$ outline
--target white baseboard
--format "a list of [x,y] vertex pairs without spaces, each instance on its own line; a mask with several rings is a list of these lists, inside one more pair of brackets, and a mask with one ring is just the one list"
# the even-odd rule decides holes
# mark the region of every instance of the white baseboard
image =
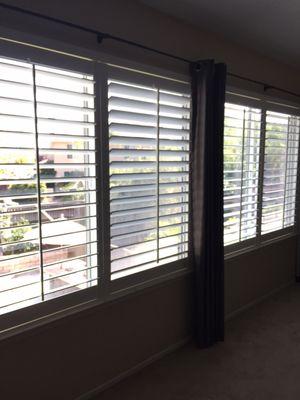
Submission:
[[155,354],[150,357],[127,370],[123,372],[115,377],[91,390],[76,398],[75,400],[89,400],[103,391],[111,387],[122,380],[136,373],[144,368],[149,365],[169,354],[173,352],[183,346],[191,340],[191,335],[185,338],[172,345],[160,352]]
[[241,307],[230,313],[225,316],[225,321],[228,321],[256,305],[260,303],[279,292],[290,286],[294,284],[296,282],[293,280],[271,291],[257,299]]

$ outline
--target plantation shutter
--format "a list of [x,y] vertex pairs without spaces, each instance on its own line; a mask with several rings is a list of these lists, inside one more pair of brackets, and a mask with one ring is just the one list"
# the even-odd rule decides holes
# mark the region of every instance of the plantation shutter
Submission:
[[261,120],[261,110],[259,109],[230,103],[226,103],[225,108],[224,135],[224,245],[236,243],[256,236],[257,228],[258,196],[258,191],[260,144]]
[[267,111],[266,118],[265,152],[264,159],[263,199],[262,210],[262,232],[263,234],[288,227],[295,224],[296,195],[298,160],[299,137],[300,127],[300,118],[295,116],[271,111]]
[[108,83],[110,188],[111,275],[113,279],[187,257],[188,251],[188,212],[189,178],[190,100],[189,94],[164,89],[158,85],[142,85],[125,81],[110,79]]
[[68,70],[46,67],[29,62],[22,62],[0,58],[0,133],[1,137],[0,168],[0,183],[1,187],[0,202],[0,314],[61,295],[87,288],[97,283],[96,187],[95,164],[94,91],[93,76]]

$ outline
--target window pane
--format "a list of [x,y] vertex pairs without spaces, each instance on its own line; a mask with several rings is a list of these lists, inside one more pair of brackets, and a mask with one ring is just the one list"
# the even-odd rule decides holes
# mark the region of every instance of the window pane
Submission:
[[227,245],[242,241],[256,236],[258,191],[259,166],[260,146],[261,118],[261,110],[254,108],[227,103],[225,107],[224,136],[224,244]]
[[263,234],[281,229],[294,225],[295,219],[296,195],[298,156],[300,122],[300,118],[291,115],[268,111],[266,118],[266,134],[265,145],[264,168],[263,194],[262,217],[262,232]]
[[92,76],[79,74],[52,68],[37,67],[36,74],[38,108],[37,106],[38,127],[39,165],[41,186],[42,242],[43,273],[44,277],[43,290],[46,299],[55,297],[97,284],[96,201],[94,102],[94,85]]
[[111,80],[109,84],[109,90],[110,180],[111,242],[112,275],[113,279],[183,258],[187,256],[188,202],[190,97],[184,94],[166,91],[159,88],[142,86]]
[[[94,108],[94,84],[92,76],[5,59],[0,59],[1,96],[0,101],[1,146],[0,155],[0,313],[6,312],[71,292],[90,287],[97,283],[96,193]],[[34,82],[36,86],[36,99],[34,95]],[[35,67],[35,83],[33,69]],[[37,133],[35,123],[37,117]]]
[[[1,131],[0,168],[0,314],[33,302],[40,301],[41,296],[40,283],[41,274],[38,235],[33,234],[37,228],[38,220],[37,181],[34,116],[33,91],[33,80],[32,65],[25,63],[21,63],[0,58],[1,97],[0,102],[0,127]],[[30,240],[26,237],[32,233]]]

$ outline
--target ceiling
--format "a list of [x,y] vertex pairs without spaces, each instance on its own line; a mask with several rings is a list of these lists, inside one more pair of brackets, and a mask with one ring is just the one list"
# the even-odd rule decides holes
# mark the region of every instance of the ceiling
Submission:
[[300,0],[139,0],[142,2],[161,11],[195,25],[204,30],[219,34],[233,41],[244,45],[255,50],[286,63],[300,67]]

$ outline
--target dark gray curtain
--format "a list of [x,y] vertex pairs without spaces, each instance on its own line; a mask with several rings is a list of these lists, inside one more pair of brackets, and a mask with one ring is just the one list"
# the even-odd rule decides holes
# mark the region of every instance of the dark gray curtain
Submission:
[[207,60],[191,65],[193,110],[192,115],[192,129],[191,206],[191,244],[193,261],[195,273],[194,298],[195,312],[194,317],[196,341],[199,347],[207,347],[224,339],[224,265],[223,242],[223,138],[226,66],[222,64],[215,64],[213,60]]

